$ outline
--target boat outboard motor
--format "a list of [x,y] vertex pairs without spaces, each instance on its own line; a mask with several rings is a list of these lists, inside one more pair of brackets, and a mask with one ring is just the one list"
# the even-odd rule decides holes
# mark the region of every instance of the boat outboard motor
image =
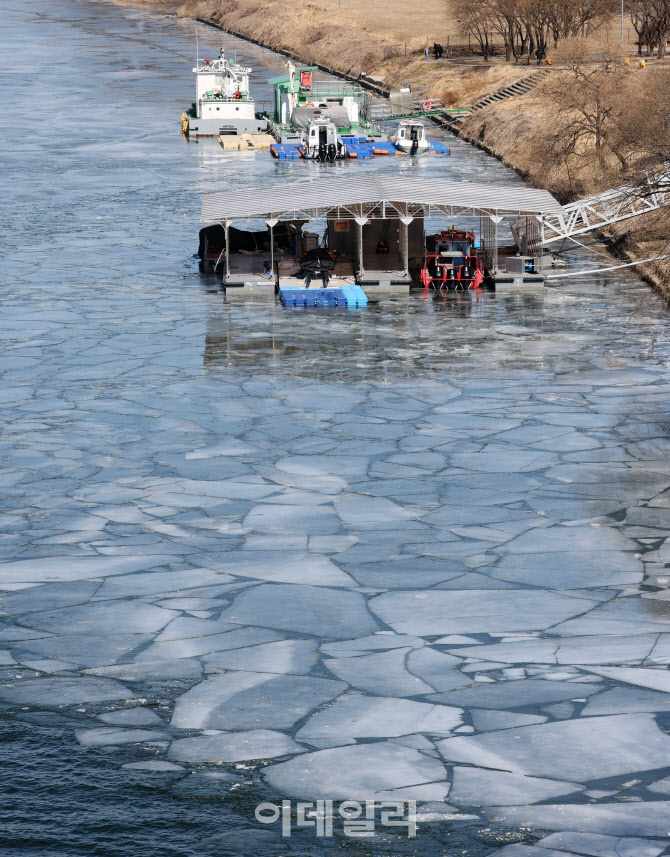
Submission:
[[333,142],[328,145],[328,160],[332,162],[336,160],[337,153],[336,146]]
[[318,157],[319,161],[324,162],[328,159],[327,127],[323,126],[319,128],[319,150]]
[[418,127],[415,125],[410,128],[410,134],[412,142],[410,152],[410,154],[414,154],[418,151],[419,143],[419,132]]
[[318,277],[322,277],[324,287],[327,286],[332,272],[335,266],[335,262],[325,248],[315,248],[303,254],[300,264],[300,269],[299,276],[305,278],[306,289],[310,287],[311,280]]

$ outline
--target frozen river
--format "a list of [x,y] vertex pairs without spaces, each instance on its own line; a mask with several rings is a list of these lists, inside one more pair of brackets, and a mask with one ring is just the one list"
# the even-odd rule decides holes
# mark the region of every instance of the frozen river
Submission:
[[[0,709],[3,761],[0,839],[3,855],[339,855],[660,857],[670,834],[670,572],[670,357],[668,311],[632,274],[557,280],[541,293],[395,298],[349,313],[287,311],[269,300],[227,299],[192,263],[202,194],[234,186],[283,182],[324,173],[380,170],[507,183],[519,180],[499,163],[455,140],[452,159],[325,166],[274,162],[267,154],[224,153],[214,141],[188,142],[179,136],[179,115],[192,99],[193,24],[147,9],[71,0],[0,0],[3,22],[3,291],[1,372]],[[256,821],[259,802],[418,800],[419,833],[377,823],[374,837],[352,838],[336,822],[333,836],[305,823],[283,838],[281,824]],[[282,69],[282,58],[225,36],[226,46],[255,67],[256,86]],[[200,55],[214,54],[221,34],[202,27]],[[588,270],[603,260],[581,252],[569,261]]]

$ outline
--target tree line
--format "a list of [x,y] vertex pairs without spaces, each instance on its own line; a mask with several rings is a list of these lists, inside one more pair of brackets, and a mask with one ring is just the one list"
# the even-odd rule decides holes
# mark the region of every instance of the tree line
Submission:
[[[506,61],[517,60],[526,56],[544,56],[550,46],[555,47],[561,39],[570,36],[588,36],[608,18],[612,10],[612,0],[455,0],[454,9],[464,33],[472,34],[485,60],[492,56],[494,43],[503,41]],[[639,0],[639,2],[660,2],[660,0]]]
[[[494,53],[494,44],[503,43],[506,61],[517,60],[523,57],[546,56],[548,48],[555,49],[561,39],[569,37],[588,37],[621,9],[616,0],[455,0],[452,8],[460,21],[462,32],[473,37],[481,53],[486,60]],[[664,55],[670,28],[670,0],[626,0],[626,9],[638,38],[638,53],[646,48],[649,54],[657,50],[659,57]]]
[[632,24],[638,36],[638,52],[641,56],[644,47],[650,56],[656,51],[659,58],[662,58],[665,54],[668,37],[670,30],[670,0],[629,0],[627,5],[629,10]]

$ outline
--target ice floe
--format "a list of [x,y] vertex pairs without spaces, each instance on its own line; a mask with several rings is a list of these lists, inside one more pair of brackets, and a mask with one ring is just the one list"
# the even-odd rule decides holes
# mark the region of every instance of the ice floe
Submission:
[[173,727],[185,729],[210,728],[226,730],[243,729],[249,725],[266,729],[288,729],[296,722],[316,707],[342,693],[347,688],[343,682],[310,677],[239,671],[213,676],[195,686],[177,699],[171,722]]
[[532,629],[544,629],[585,611],[590,604],[549,592],[523,590],[505,591],[480,591],[472,590],[463,592],[415,591],[383,594],[371,600],[369,608],[397,632],[420,635],[484,632],[508,632]]
[[134,744],[148,742],[158,742],[169,740],[170,734],[156,730],[148,730],[127,728],[101,727],[75,729],[75,736],[80,744],[84,746],[100,746],[120,744]]
[[396,696],[413,696],[433,692],[433,686],[422,680],[417,674],[410,672],[407,666],[407,655],[410,649],[402,648],[389,651],[352,657],[328,659],[324,660],[324,664],[334,675],[353,686],[371,693]]
[[449,795],[450,802],[464,806],[521,805],[536,803],[563,795],[578,793],[584,789],[582,785],[572,782],[566,782],[556,779],[546,779],[513,773],[457,765],[452,770],[452,785]]
[[309,799],[356,799],[369,800],[395,796],[399,799],[443,800],[450,788],[446,780],[446,771],[442,763],[418,750],[387,742],[334,748],[303,754],[293,759],[266,768],[264,775],[270,785],[287,795]]
[[23,679],[15,684],[7,683],[0,685],[0,699],[13,704],[51,708],[88,702],[90,703],[123,699],[133,699],[136,695],[129,691],[126,686],[118,682],[106,678],[50,677],[49,678]]
[[375,738],[405,735],[415,732],[434,734],[448,733],[461,724],[461,710],[457,708],[389,697],[372,697],[357,693],[350,693],[339,697],[335,702],[310,717],[296,735],[297,740],[310,742],[312,738],[350,737],[357,738]]
[[304,752],[305,749],[283,733],[265,729],[235,732],[221,732],[217,734],[175,740],[171,745],[168,755],[170,759],[178,761],[201,762],[227,762],[257,759],[269,759]]
[[557,777],[572,781],[582,782],[639,771],[659,769],[670,764],[670,737],[658,728],[652,715],[646,714],[623,714],[618,716],[590,717],[537,725],[532,725],[469,737],[453,737],[438,742],[438,749],[447,760],[474,764],[537,777]]
[[277,629],[317,635],[327,638],[342,639],[353,638],[373,632],[379,627],[366,608],[365,600],[359,593],[323,587],[312,587],[308,585],[264,584],[238,595],[229,610],[224,614],[225,618],[240,624],[253,624]]

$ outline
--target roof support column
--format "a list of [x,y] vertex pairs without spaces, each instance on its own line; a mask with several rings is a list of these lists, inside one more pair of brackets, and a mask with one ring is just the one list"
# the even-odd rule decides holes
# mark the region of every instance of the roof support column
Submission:
[[356,217],[355,221],[358,227],[358,277],[359,281],[362,281],[364,274],[363,235],[363,228],[367,221],[367,217]]
[[407,215],[399,217],[402,224],[402,238],[401,242],[402,250],[402,257],[403,271],[406,277],[409,273],[409,228],[408,230],[409,225],[414,219],[412,216]]
[[278,222],[278,218],[272,218],[265,221],[269,228],[270,238],[270,271],[274,273],[274,227]]
[[230,277],[230,260],[229,237],[229,228],[232,221],[226,220],[224,225],[225,237],[225,256],[226,260],[225,269],[225,277],[227,281]]
[[494,278],[498,271],[498,225],[502,218],[501,216],[495,215],[490,215],[490,219],[494,225],[493,232],[492,264],[492,270],[491,272]]

